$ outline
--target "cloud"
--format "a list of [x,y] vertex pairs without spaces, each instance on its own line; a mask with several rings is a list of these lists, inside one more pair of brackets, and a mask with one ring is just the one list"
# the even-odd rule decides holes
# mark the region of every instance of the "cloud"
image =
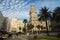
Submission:
[[23,19],[25,18],[29,20],[29,15],[30,7],[31,3],[34,3],[38,13],[40,11],[38,10],[42,7],[47,6],[49,8],[51,9],[49,10],[53,10],[55,7],[60,6],[60,0],[56,1],[58,0],[2,0],[4,1],[0,1],[1,2],[0,5],[0,11],[2,11],[3,15],[9,17],[9,19],[13,18],[14,17],[18,18]]
[[[13,0],[9,1],[11,0],[6,0],[2,2],[4,3],[1,4],[2,6],[0,6],[1,7],[2,7],[1,10],[3,9],[2,14],[3,12],[4,16],[6,16],[10,19],[14,17],[24,19],[24,18],[29,19],[29,13],[28,12],[30,11],[25,10],[24,12],[24,9],[21,10],[22,7],[27,9],[28,5],[24,7],[23,7],[26,3],[27,5],[28,0],[27,2],[21,1],[20,2],[16,0],[17,1]],[[23,4],[23,2],[24,2],[24,3]],[[4,7],[3,5],[4,4]],[[22,10],[23,10],[23,11],[22,12]],[[24,16],[24,17],[23,18],[23,16]]]
[[[29,20],[29,11],[20,11],[22,12],[17,11],[15,12],[5,12],[5,15],[3,16],[6,16],[10,19],[15,17],[16,18],[22,19],[22,20],[26,18],[27,19]],[[4,13],[4,12],[3,11],[3,13]],[[7,13],[9,14],[6,14]]]

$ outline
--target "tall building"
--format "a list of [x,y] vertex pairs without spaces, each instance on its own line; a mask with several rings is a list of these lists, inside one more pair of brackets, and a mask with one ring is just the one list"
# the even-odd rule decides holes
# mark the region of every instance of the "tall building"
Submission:
[[20,20],[16,18],[12,18],[10,22],[10,28],[9,32],[23,32],[24,25],[22,20]]
[[3,28],[4,31],[7,31],[8,25],[8,17],[4,17]]
[[28,23],[34,25],[34,26],[33,30],[36,31],[38,30],[36,26],[41,24],[38,22],[37,15],[36,9],[35,8],[33,3],[30,8],[30,14],[29,12],[30,18],[30,23]]
[[[36,31],[38,31],[38,28],[35,26],[39,25],[42,26],[43,30],[46,30],[46,22],[42,20],[40,21],[38,21],[37,14],[37,12],[34,6],[34,4],[32,4],[30,8],[30,13],[29,11],[30,19],[29,24],[35,25],[33,26],[35,27],[31,30]],[[50,22],[48,22],[48,27],[49,29]]]
[[0,12],[0,29],[3,29],[3,24],[4,18],[1,11]]
[[6,27],[7,31],[8,33],[10,29],[10,20],[8,18],[7,29]]

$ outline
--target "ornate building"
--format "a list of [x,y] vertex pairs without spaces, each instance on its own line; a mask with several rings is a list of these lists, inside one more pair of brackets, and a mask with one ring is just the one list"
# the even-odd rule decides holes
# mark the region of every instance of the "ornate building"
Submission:
[[[34,4],[32,4],[30,8],[30,13],[29,11],[30,19],[29,24],[35,25],[33,26],[35,27],[31,30],[36,31],[38,31],[38,28],[35,26],[39,25],[43,27],[41,28],[45,28],[42,30],[46,30],[46,25],[45,21],[41,20],[42,21],[38,21],[37,14],[37,12],[34,6]],[[50,25],[50,22],[48,22],[48,26]],[[50,27],[48,27],[48,28],[49,28]]]
[[38,21],[37,17],[37,13],[35,8],[33,4],[31,6],[29,16],[30,14],[30,23],[28,23],[34,25],[34,26],[33,30],[36,31],[38,30],[36,26],[40,24]]

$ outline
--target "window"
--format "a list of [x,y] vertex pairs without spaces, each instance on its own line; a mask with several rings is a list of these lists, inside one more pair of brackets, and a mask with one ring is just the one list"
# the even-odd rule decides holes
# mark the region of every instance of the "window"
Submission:
[[19,30],[21,30],[21,27],[19,27]]

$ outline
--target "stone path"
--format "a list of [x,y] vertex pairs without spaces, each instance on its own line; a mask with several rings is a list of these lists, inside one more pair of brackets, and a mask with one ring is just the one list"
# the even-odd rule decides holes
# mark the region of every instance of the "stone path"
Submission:
[[12,35],[12,37],[10,37],[6,40],[47,40],[45,39],[33,39],[32,36],[21,35],[15,36],[17,35]]
[[13,34],[11,38],[10,36],[7,40],[28,40],[27,37],[28,36],[22,35],[17,35],[19,36],[14,35]]

